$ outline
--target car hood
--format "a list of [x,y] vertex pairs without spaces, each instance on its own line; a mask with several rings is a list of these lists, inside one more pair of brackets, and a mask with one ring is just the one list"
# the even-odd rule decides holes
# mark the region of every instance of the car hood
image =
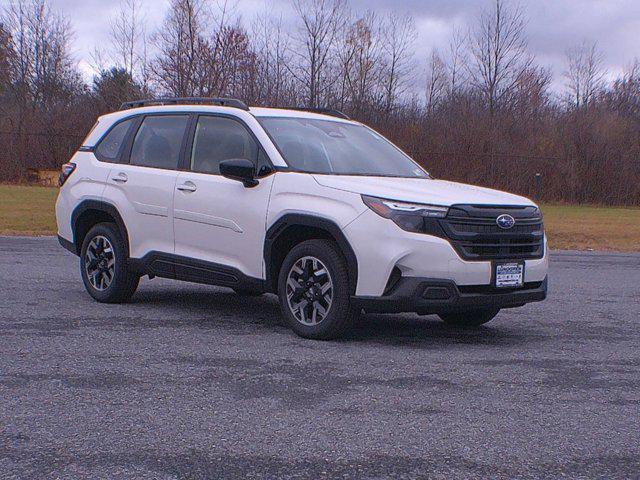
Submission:
[[331,188],[378,197],[411,202],[448,206],[457,204],[496,205],[535,205],[529,199],[502,191],[442,180],[419,178],[376,177],[364,176],[338,175],[317,175],[313,176],[320,185]]

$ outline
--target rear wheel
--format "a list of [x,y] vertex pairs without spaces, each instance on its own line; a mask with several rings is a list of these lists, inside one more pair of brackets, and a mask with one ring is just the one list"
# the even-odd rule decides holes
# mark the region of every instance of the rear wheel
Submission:
[[460,327],[476,327],[485,324],[494,318],[498,313],[500,309],[477,309],[472,310],[439,314],[439,317],[448,325]]
[[281,267],[278,282],[278,292],[281,308],[286,321],[297,334],[306,338],[327,340],[339,337],[347,328],[356,314],[350,303],[350,287],[348,271],[346,262],[334,243],[328,240],[308,240],[294,247],[286,257]]
[[80,258],[81,274],[83,282],[88,293],[99,302],[112,303],[119,303],[128,301],[136,291],[140,276],[131,272],[128,266],[128,254],[126,246],[116,225],[112,223],[100,223],[91,228],[85,237],[82,245]]

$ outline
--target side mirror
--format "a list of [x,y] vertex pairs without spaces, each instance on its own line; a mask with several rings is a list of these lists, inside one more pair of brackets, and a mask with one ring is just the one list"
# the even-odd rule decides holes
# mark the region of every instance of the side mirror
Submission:
[[255,165],[250,160],[244,159],[231,159],[220,162],[219,166],[220,174],[224,177],[242,182],[245,187],[249,188],[257,186],[259,182],[256,178]]

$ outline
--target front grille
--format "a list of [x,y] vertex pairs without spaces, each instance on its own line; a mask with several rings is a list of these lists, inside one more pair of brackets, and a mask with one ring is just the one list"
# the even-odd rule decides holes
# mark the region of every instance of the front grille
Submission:
[[[456,205],[451,207],[446,218],[439,221],[445,237],[449,240],[461,257],[468,260],[517,259],[525,259],[542,258],[544,251],[543,239],[544,235],[544,229],[541,215],[537,207],[489,206]],[[515,225],[511,228],[506,230],[499,227],[496,222],[497,217],[503,214],[511,215],[515,220]]]

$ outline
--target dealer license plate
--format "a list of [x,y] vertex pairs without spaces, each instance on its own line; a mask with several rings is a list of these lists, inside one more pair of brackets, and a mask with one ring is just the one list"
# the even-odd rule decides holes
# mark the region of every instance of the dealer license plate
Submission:
[[518,288],[524,286],[524,262],[511,262],[507,263],[498,263],[494,265],[495,270],[494,275],[495,287],[500,288]]

